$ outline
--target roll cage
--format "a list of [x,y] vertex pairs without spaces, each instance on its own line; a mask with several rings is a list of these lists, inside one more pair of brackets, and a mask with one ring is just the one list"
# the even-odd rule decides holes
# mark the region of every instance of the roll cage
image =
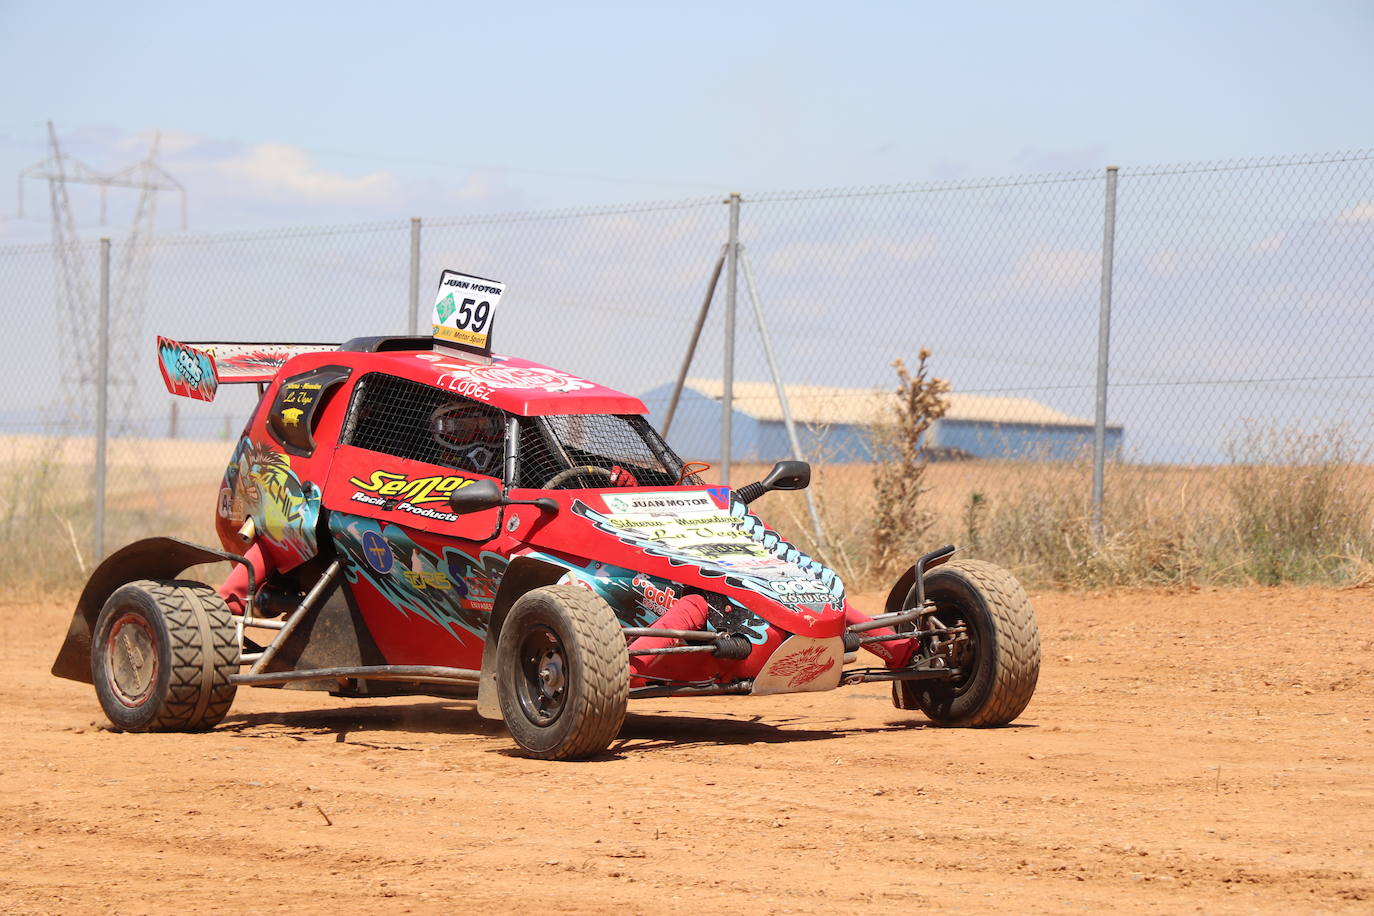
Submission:
[[[697,475],[686,473],[686,466],[641,414],[585,414],[521,416],[453,391],[376,370],[365,372],[355,385],[341,431],[340,443],[395,456],[500,478],[508,487],[539,489],[562,474],[558,487],[591,488],[606,486],[613,468],[622,468],[641,486],[702,485]],[[494,436],[471,442],[453,442],[436,425],[443,418],[467,410],[497,414],[504,424],[504,437]],[[587,473],[569,473],[584,468]]]

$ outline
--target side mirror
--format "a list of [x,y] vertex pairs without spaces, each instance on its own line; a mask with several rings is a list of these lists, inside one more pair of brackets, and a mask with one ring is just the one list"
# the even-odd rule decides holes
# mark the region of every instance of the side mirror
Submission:
[[734,497],[748,505],[765,493],[774,490],[803,490],[810,484],[810,464],[802,461],[789,460],[778,462],[762,481],[751,483],[734,491]]
[[547,497],[530,500],[514,500],[505,496],[501,486],[497,481],[490,479],[481,479],[473,482],[455,491],[449,498],[449,507],[457,514],[468,514],[508,505],[533,505],[545,512],[557,512],[559,507],[557,501]]
[[505,504],[505,497],[499,484],[495,480],[483,479],[468,484],[455,491],[449,498],[449,507],[457,514],[468,514],[498,507]]
[[779,461],[766,476],[762,482],[766,490],[800,490],[805,489],[810,485],[811,469],[808,462],[792,460]]

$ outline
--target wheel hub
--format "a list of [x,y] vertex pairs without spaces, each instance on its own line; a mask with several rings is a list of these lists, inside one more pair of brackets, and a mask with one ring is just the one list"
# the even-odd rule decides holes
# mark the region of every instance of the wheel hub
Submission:
[[142,705],[148,698],[156,681],[158,666],[156,645],[151,627],[147,621],[139,615],[126,613],[113,623],[106,647],[106,659],[109,684],[120,701],[131,708]]
[[538,626],[529,631],[522,640],[520,654],[522,674],[517,692],[522,711],[531,722],[541,726],[551,725],[561,714],[566,700],[568,681],[567,660],[563,645],[557,634],[548,627]]

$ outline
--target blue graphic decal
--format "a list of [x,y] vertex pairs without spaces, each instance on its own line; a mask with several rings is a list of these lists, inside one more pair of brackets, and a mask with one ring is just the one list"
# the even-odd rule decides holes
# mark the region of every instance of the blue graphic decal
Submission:
[[337,512],[329,514],[332,538],[346,560],[345,575],[350,585],[364,580],[402,614],[423,618],[447,630],[461,643],[467,643],[468,634],[484,639],[489,622],[492,603],[507,565],[507,559],[485,550],[475,557],[447,546],[440,555],[416,543],[402,526]]
[[167,378],[174,386],[186,389],[191,396],[204,400],[213,400],[217,392],[218,384],[214,366],[208,354],[164,338],[159,338],[159,355]]
[[377,531],[364,531],[362,538],[363,555],[369,566],[379,573],[386,574],[390,572],[394,563],[394,558],[388,543]]
[[648,628],[681,598],[691,594],[699,594],[705,597],[710,608],[707,629],[743,635],[756,645],[767,641],[768,624],[739,602],[720,594],[682,585],[660,577],[651,576],[626,568],[595,562],[579,565],[564,558],[540,552],[532,552],[528,555],[568,569],[570,577],[602,598],[612,609],[623,626]]

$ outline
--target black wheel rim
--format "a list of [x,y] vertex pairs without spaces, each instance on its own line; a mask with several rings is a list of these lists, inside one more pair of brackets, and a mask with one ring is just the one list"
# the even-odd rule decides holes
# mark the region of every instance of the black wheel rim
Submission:
[[979,626],[978,615],[968,604],[969,599],[956,594],[944,594],[932,597],[936,606],[936,617],[944,627],[965,627],[966,639],[954,647],[950,661],[951,667],[959,669],[961,674],[945,683],[951,696],[960,696],[975,682],[981,662],[980,651],[982,636]]
[[112,623],[105,646],[106,680],[114,695],[123,705],[133,708],[143,705],[148,699],[157,680],[159,665],[157,648],[152,626],[143,616],[126,611]]
[[542,624],[533,626],[522,635],[519,652],[520,668],[517,690],[519,704],[526,718],[532,723],[541,727],[553,724],[562,713],[567,701],[569,676],[567,658],[562,641],[553,629]]

